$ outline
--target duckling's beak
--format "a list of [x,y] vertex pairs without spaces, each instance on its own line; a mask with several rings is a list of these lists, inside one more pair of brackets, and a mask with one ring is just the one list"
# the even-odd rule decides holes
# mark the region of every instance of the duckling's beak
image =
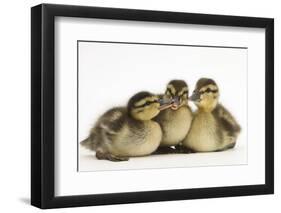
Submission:
[[193,93],[189,98],[189,100],[194,101],[194,102],[200,100],[200,93],[195,91]]
[[169,108],[172,107],[172,104],[166,104],[164,105],[160,105],[160,107],[158,109],[161,111]]
[[160,111],[163,110],[170,108],[173,104],[171,100],[166,100],[162,98],[160,100],[159,98],[160,107],[158,108]]
[[171,109],[176,110],[180,107],[180,98],[177,96],[175,96],[172,100],[172,104]]

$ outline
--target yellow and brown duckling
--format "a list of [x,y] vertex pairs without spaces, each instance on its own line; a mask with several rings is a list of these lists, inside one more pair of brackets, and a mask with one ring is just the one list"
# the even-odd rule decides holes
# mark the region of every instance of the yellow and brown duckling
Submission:
[[99,159],[103,159],[113,161],[122,161],[127,160],[131,157],[149,155],[157,149],[161,141],[162,136],[162,132],[159,124],[152,120],[162,109],[165,109],[165,105],[160,105],[159,97],[148,92],[140,92],[133,96],[129,101],[126,107],[118,107],[111,109],[101,116],[95,125],[91,130],[88,138],[81,142],[81,145],[96,152],[96,157]]
[[[185,81],[181,80],[173,80],[168,83],[166,89],[165,94],[160,97],[165,104],[170,104],[170,108],[163,111],[159,113],[154,120],[160,124],[163,134],[160,146],[156,152],[157,153],[170,153],[177,152],[176,150],[180,144],[185,138],[189,130],[191,123],[193,115],[191,110],[188,104],[188,91],[189,93],[188,87]],[[176,149],[170,148],[175,147]]]
[[200,78],[197,83],[195,90],[190,98],[195,104],[198,108],[194,116],[189,133],[183,143],[186,148],[190,149],[195,152],[205,152],[220,151],[232,148],[235,146],[238,135],[241,129],[239,125],[229,111],[226,110],[222,105],[218,103],[219,99],[219,89],[217,85],[214,80],[206,78]]

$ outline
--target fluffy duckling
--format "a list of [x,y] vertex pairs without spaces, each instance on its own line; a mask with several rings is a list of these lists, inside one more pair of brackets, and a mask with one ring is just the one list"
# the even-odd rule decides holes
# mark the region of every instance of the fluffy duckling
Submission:
[[156,152],[158,154],[178,152],[174,149],[170,147],[174,145],[177,149],[181,146],[178,146],[185,138],[189,130],[193,116],[190,108],[188,105],[188,91],[189,93],[188,87],[185,81],[181,80],[173,80],[168,83],[165,93],[161,98],[164,103],[171,104],[169,108],[165,110],[160,112],[154,120],[160,124],[163,134],[160,146]]
[[240,127],[232,115],[222,105],[218,103],[219,95],[219,89],[217,85],[214,80],[206,78],[202,78],[197,81],[196,87],[190,99],[194,102],[198,109],[194,116],[189,133],[183,143],[184,146],[189,149],[196,152],[205,152],[220,151],[235,147],[236,140],[240,131]]
[[95,125],[91,130],[88,138],[81,142],[81,145],[96,152],[96,157],[99,159],[103,159],[113,161],[124,161],[129,159],[129,157],[149,155],[157,149],[160,143],[162,136],[162,132],[159,124],[152,120],[165,106],[160,106],[159,99],[158,97],[148,92],[140,92],[133,96],[129,101],[126,107],[118,107],[111,109],[101,116]]

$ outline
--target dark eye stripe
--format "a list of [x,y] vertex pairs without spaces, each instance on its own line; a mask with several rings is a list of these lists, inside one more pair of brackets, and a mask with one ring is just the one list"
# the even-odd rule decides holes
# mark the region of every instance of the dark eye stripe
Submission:
[[135,108],[139,108],[147,106],[153,103],[157,103],[159,101],[155,100],[153,101],[147,101],[143,104],[139,106],[135,106]]
[[219,91],[217,89],[211,90],[213,89],[208,88],[204,91],[201,91],[200,94],[212,92],[212,93],[216,93]]
[[188,93],[188,91],[184,91],[180,96],[182,96]]

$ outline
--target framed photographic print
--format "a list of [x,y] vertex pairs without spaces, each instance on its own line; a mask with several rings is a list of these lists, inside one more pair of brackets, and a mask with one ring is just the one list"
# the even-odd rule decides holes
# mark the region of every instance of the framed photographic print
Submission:
[[44,4],[31,8],[31,71],[32,119],[31,162],[31,204],[41,208],[52,208],[189,199],[266,194],[272,194],[274,189],[274,20],[269,18],[244,17],[126,9]]

